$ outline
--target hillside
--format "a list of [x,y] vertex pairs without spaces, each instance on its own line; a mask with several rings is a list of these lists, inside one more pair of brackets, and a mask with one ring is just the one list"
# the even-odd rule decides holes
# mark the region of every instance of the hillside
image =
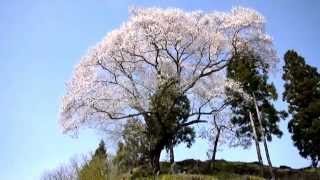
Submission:
[[[255,162],[248,163],[242,162],[231,162],[223,160],[217,160],[214,168],[208,168],[209,161],[203,161],[191,159],[176,162],[176,164],[172,169],[170,163],[166,162],[161,162],[161,175],[156,179],[163,180],[178,180],[183,179],[198,180],[221,179],[268,179],[269,177],[268,167],[264,165],[264,170],[263,172],[264,178],[261,177],[260,172],[259,165]],[[275,167],[274,170],[277,178],[283,180],[320,180],[320,169],[308,168],[295,169],[285,166],[281,166],[279,167]],[[133,170],[132,175],[127,175],[121,178],[126,179],[154,179],[150,177],[146,177],[144,172],[146,168],[137,168]],[[176,174],[174,175],[170,175],[173,169]]]

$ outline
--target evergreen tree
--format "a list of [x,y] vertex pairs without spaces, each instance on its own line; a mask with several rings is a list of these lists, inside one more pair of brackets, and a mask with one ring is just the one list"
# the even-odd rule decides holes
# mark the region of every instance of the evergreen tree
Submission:
[[140,121],[136,119],[130,119],[125,125],[123,130],[122,133],[122,139],[119,143],[118,145],[118,149],[116,153],[116,155],[113,160],[113,163],[117,166],[119,171],[122,172],[126,172],[131,169],[140,165],[148,164],[149,160],[147,154],[148,154],[148,150],[149,144],[146,135],[145,129],[145,125]]
[[98,157],[103,159],[107,159],[107,152],[105,148],[105,144],[103,140],[101,140],[97,149],[95,150],[94,157]]
[[[274,85],[269,83],[268,82],[268,72],[267,74],[268,65],[263,63],[260,58],[256,56],[248,51],[242,51],[237,55],[233,57],[235,59],[227,66],[227,77],[236,81],[240,83],[243,88],[244,92],[249,95],[251,99],[255,98],[258,104],[258,107],[261,112],[263,118],[262,121],[262,125],[264,129],[266,138],[270,141],[272,140],[272,135],[276,135],[277,137],[281,137],[282,133],[278,126],[280,119],[286,115],[283,111],[277,111],[272,103],[272,101],[276,100],[278,96]],[[227,100],[230,104],[235,116],[232,117],[232,123],[239,125],[238,133],[239,135],[252,136],[252,130],[250,126],[249,116],[249,112],[255,112],[255,107],[253,101],[248,101],[241,96],[235,91],[231,89],[227,89]],[[257,126],[258,126],[257,115],[253,113],[253,117]],[[261,141],[261,132],[257,132],[259,141]]]
[[[179,86],[179,81],[173,77],[169,79],[164,79],[160,82],[155,93],[151,98],[150,103],[150,111],[151,113],[149,121],[147,121],[146,128],[148,139],[149,137],[150,146],[154,146],[155,142],[162,142],[157,145],[163,145],[166,149],[170,151],[170,160],[172,164],[174,160],[173,150],[173,146],[183,142],[187,143],[187,147],[191,147],[191,146],[194,141],[195,137],[195,133],[193,128],[185,125],[188,119],[190,111],[190,104],[189,100],[186,95],[182,93],[178,86]],[[150,149],[158,149],[157,147]],[[152,154],[155,152],[150,152],[148,153]]]
[[106,180],[108,177],[108,169],[107,156],[107,152],[105,148],[105,144],[104,141],[101,140],[101,141],[98,147],[93,155],[91,160],[85,164],[83,166],[79,173],[79,180],[93,180],[91,179],[98,180]]
[[[262,61],[260,57],[247,50],[243,50],[234,56],[233,59],[227,68],[227,77],[240,83],[243,88],[243,90],[249,97],[243,97],[238,92],[231,89],[227,89],[227,101],[230,105],[234,115],[231,120],[234,124],[238,126],[237,132],[237,136],[253,137],[256,142],[257,151],[260,163],[262,164],[262,160],[258,141],[263,141],[268,160],[269,166],[272,167],[271,161],[268,154],[268,150],[265,138],[271,142],[273,134],[280,138],[282,136],[282,132],[277,125],[280,120],[286,116],[285,112],[277,111],[271,101],[277,100],[277,93],[273,84],[268,83],[268,65]],[[271,174],[273,174],[271,169],[270,167]]]
[[[126,171],[135,167],[149,163],[153,164],[152,158],[155,154],[149,149],[154,149],[152,146],[161,139],[161,145],[165,147],[170,153],[170,157],[172,164],[174,161],[173,146],[183,142],[187,143],[187,147],[190,147],[194,141],[195,137],[194,128],[182,125],[186,122],[190,112],[190,107],[188,98],[180,92],[177,86],[177,81],[173,79],[169,79],[159,83],[159,85],[155,93],[150,100],[150,113],[148,121],[144,123],[138,119],[129,120],[126,124],[122,133],[122,140],[118,145],[118,150],[115,158],[114,159],[114,163],[118,165],[121,171]],[[160,147],[155,149],[163,150]]]
[[294,51],[291,50],[286,52],[284,57],[285,63],[283,70],[284,71],[283,78],[285,81],[285,90],[283,94],[283,98],[289,105],[288,110],[291,115],[291,119],[288,125],[289,132],[292,133],[292,137],[294,144],[299,150],[301,156],[311,158],[313,167],[316,167],[320,158],[320,74],[318,73],[316,68],[306,64],[305,60]]

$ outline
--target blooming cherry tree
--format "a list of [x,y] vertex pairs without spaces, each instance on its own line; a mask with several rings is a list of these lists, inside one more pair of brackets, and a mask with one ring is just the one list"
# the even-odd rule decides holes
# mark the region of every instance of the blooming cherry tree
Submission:
[[[240,7],[233,9],[229,12],[219,12],[205,13],[200,11],[188,12],[178,9],[142,8],[134,8],[128,21],[118,28],[107,34],[105,38],[89,51],[75,68],[72,78],[67,85],[67,91],[62,101],[60,115],[60,124],[65,132],[76,131],[79,127],[88,126],[97,127],[119,122],[133,117],[148,121],[148,117],[155,112],[150,112],[149,103],[159,84],[170,79],[176,79],[176,85],[181,93],[190,97],[191,109],[189,121],[179,125],[179,128],[201,122],[200,116],[210,114],[206,111],[211,103],[220,98],[219,93],[223,93],[224,85],[229,83],[223,77],[218,79],[215,74],[222,73],[228,62],[232,61],[232,57],[243,47],[250,48],[261,57],[272,67],[276,64],[277,58],[271,39],[265,32],[265,19],[255,10]],[[155,154],[157,162],[164,145],[160,145]],[[207,85],[216,90],[209,93],[202,93]],[[208,101],[199,101],[205,96]]]

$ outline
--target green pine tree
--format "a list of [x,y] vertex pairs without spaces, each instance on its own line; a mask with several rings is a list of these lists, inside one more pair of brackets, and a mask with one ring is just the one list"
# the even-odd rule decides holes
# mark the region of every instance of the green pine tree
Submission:
[[132,169],[138,166],[140,166],[148,163],[148,155],[147,157],[149,144],[145,132],[145,126],[142,122],[137,119],[129,119],[125,125],[123,130],[122,133],[122,140],[119,142],[118,147],[116,154],[117,155],[113,158],[113,162],[117,167],[120,173],[121,172],[127,172]]
[[84,165],[81,169],[79,173],[79,180],[104,180],[108,179],[108,167],[107,156],[107,152],[105,148],[105,144],[104,141],[101,140],[101,141],[98,148],[97,148],[90,161],[85,164]]
[[263,164],[258,140],[263,142],[265,151],[269,166],[270,174],[274,179],[274,175],[268,149],[266,139],[271,142],[273,134],[280,138],[282,136],[282,132],[279,128],[278,124],[281,118],[285,118],[286,113],[282,111],[277,111],[272,102],[276,100],[278,96],[274,85],[268,82],[268,64],[264,63],[260,57],[248,50],[243,50],[234,56],[227,68],[227,77],[240,83],[244,91],[250,98],[246,99],[236,91],[232,89],[227,89],[227,103],[230,103],[234,115],[231,120],[233,124],[236,124],[239,128],[236,130],[239,137],[251,137],[254,139],[257,151],[259,162],[261,165]]
[[[265,135],[268,141],[272,141],[272,135],[275,135],[280,138],[282,136],[282,132],[277,125],[281,118],[285,116],[285,113],[281,111],[277,111],[272,103],[274,101],[278,98],[278,96],[274,85],[268,82],[268,72],[267,74],[268,65],[263,62],[260,57],[256,57],[253,53],[247,51],[243,51],[234,57],[234,60],[228,65],[227,70],[227,77],[236,81],[240,83],[243,88],[244,92],[252,98],[256,98],[260,112],[262,115],[262,125],[264,129]],[[231,89],[227,89],[227,100],[230,104],[233,112],[235,114],[232,118],[232,122],[240,127],[237,131],[239,136],[252,136],[252,130],[250,125],[249,116],[249,112],[255,112],[254,102],[245,100],[240,94],[235,91]],[[253,113],[254,122],[258,128],[257,114]],[[261,141],[261,132],[258,130],[257,132],[259,141]]]
[[283,78],[285,81],[285,91],[283,94],[283,98],[289,105],[288,110],[291,115],[291,118],[288,125],[289,132],[292,133],[292,137],[294,144],[298,149],[301,155],[306,158],[311,158],[313,167],[316,167],[320,159],[320,74],[318,73],[316,68],[306,64],[305,60],[294,51],[292,50],[286,52],[284,57],[285,63],[283,70],[284,71]]

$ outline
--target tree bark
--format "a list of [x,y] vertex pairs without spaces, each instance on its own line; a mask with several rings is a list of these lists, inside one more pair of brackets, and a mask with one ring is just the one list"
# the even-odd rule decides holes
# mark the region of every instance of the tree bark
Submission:
[[261,133],[261,135],[263,142],[266,155],[269,167],[269,169],[271,176],[273,180],[275,179],[275,174],[274,174],[272,165],[269,153],[267,144],[265,136],[264,131],[262,124],[260,112],[257,104],[256,99],[253,93],[254,102],[257,116],[258,120]]
[[269,167],[269,170],[271,174],[273,180],[275,180],[275,174],[274,174],[272,165],[271,160],[269,154],[267,143],[265,138],[263,138],[264,146],[265,151]]
[[174,157],[173,144],[171,139],[170,144],[170,150],[169,148],[170,154],[170,163],[173,164],[174,162]]
[[262,177],[263,175],[263,162],[262,158],[259,144],[257,135],[255,125],[253,119],[252,114],[253,113],[249,112],[249,116],[251,125],[253,132],[254,138],[256,149],[258,159],[260,166],[260,171]]
[[163,148],[160,148],[159,146],[157,147],[152,151],[151,152],[151,164],[154,176],[155,175],[157,175],[160,171],[160,164],[159,160],[160,158],[161,152]]
[[221,131],[219,128],[215,139],[213,152],[211,160],[211,165],[212,163],[214,169],[215,166],[216,155],[218,143],[220,135],[220,131]]
[[312,164],[310,165],[314,168],[317,168],[318,164],[318,160],[316,159],[312,159]]

